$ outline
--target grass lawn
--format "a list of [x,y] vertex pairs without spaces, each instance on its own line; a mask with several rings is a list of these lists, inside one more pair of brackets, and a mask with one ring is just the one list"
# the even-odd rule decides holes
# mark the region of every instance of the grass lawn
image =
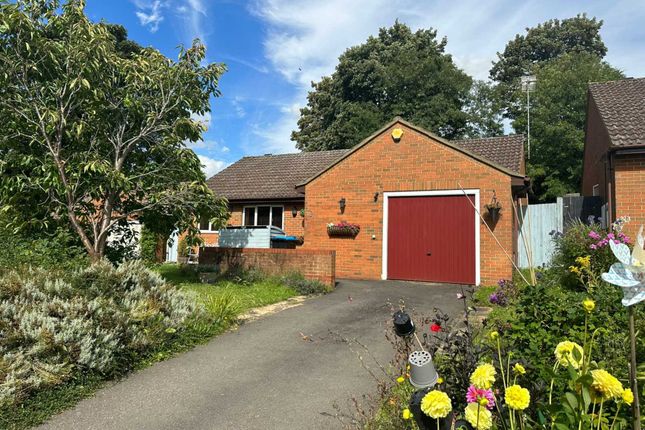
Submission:
[[264,306],[285,300],[298,294],[295,290],[282,284],[278,279],[272,278],[257,279],[221,280],[213,284],[201,283],[196,272],[189,268],[187,269],[174,264],[163,264],[154,269],[167,280],[186,291],[195,293],[205,304],[208,310],[217,312],[218,304],[225,302],[231,302],[238,314],[243,313],[252,308]]

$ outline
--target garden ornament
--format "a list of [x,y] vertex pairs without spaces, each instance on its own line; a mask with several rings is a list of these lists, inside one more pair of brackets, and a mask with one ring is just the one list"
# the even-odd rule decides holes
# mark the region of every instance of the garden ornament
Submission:
[[406,337],[412,335],[415,331],[415,327],[409,315],[401,310],[395,312],[393,316],[393,320],[395,332],[399,337]]
[[433,364],[431,354],[426,351],[413,351],[409,356],[408,362],[410,366],[410,382],[414,387],[423,388],[432,387],[437,383],[438,375]]

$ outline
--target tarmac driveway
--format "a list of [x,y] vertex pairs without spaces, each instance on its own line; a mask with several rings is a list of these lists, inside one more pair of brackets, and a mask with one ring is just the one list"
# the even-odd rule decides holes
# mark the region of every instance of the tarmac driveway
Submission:
[[460,302],[455,299],[459,286],[423,284],[391,281],[345,281],[340,281],[334,293],[306,300],[303,304],[246,324],[186,353],[133,374],[126,379],[101,390],[93,397],[80,402],[77,406],[53,418],[41,428],[48,429],[155,429],[328,429],[341,428],[334,416],[334,402],[348,410],[348,398],[373,391],[374,384],[348,345],[330,334],[331,330],[347,338],[355,338],[368,347],[383,365],[391,360],[392,348],[384,337],[384,328],[392,322],[389,302],[396,304],[402,298],[407,305],[429,314],[435,306],[455,315],[459,310]]

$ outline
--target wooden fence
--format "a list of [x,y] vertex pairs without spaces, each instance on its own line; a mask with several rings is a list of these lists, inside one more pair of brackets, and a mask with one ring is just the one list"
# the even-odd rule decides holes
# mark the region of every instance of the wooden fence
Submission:
[[520,225],[517,248],[518,252],[518,265],[522,268],[528,267],[531,259],[534,267],[549,265],[555,248],[553,238],[553,232],[564,232],[569,224],[573,221],[578,220],[589,222],[591,217],[602,225],[606,226],[605,214],[602,209],[602,201],[600,197],[565,196],[557,198],[556,203],[532,204],[521,208]]

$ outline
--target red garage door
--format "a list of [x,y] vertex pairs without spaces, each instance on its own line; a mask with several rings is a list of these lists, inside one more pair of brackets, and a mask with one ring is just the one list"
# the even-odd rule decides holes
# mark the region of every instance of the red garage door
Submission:
[[[475,258],[475,209],[463,194],[454,196],[388,197],[388,214],[387,275],[388,279],[412,280],[466,284],[475,284],[476,277]],[[470,200],[474,203],[474,197],[469,195]]]

